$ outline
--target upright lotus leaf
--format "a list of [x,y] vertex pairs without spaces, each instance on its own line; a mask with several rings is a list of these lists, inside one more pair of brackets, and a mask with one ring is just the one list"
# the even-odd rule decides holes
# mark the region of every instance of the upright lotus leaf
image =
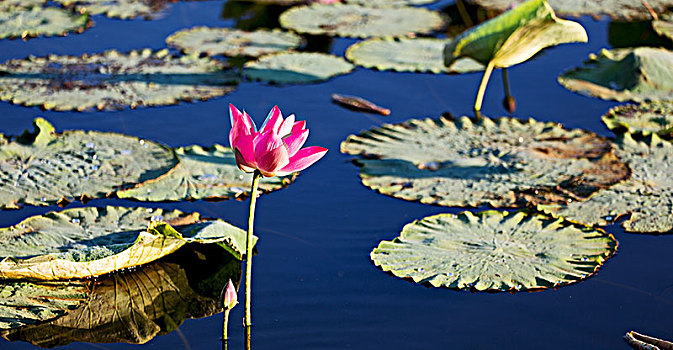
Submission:
[[34,120],[35,132],[31,133],[27,132],[15,139],[0,137],[0,208],[13,209],[25,205],[39,205],[66,204],[74,198],[83,199],[104,197],[121,187],[153,179],[167,172],[178,164],[178,159],[170,149],[159,144],[120,134],[79,130],[56,133],[52,125],[41,117]]
[[141,16],[147,19],[152,19],[160,17],[165,9],[167,3],[179,1],[177,0],[88,0],[54,0],[65,6],[72,7],[81,12],[85,11],[92,15],[104,14],[105,16],[114,18],[129,19]]
[[85,54],[79,57],[65,56],[30,57],[26,59],[16,59],[0,64],[0,99],[27,106],[39,106],[45,109],[82,111],[95,108],[99,110],[113,110],[128,107],[169,105],[176,104],[180,101],[204,100],[223,95],[233,90],[232,83],[236,83],[238,78],[222,63],[208,58],[200,58],[194,55],[176,57],[169,55],[168,50],[153,51],[147,49],[123,53],[113,50],[98,54]]
[[87,284],[83,282],[45,282],[41,283],[19,282],[12,283],[0,283],[0,330],[16,328],[50,320],[66,314],[86,300]]
[[656,134],[651,134],[643,141],[636,141],[628,132],[620,136],[618,143],[617,153],[631,168],[632,174],[629,179],[610,188],[599,192],[587,201],[580,203],[572,203],[561,207],[553,206],[549,209],[557,214],[567,218],[588,224],[603,225],[622,219],[622,225],[627,232],[646,233],[673,233],[673,146],[670,142],[661,140]]
[[392,7],[413,6],[426,5],[431,4],[437,2],[437,0],[345,0],[344,2],[348,4],[354,4],[363,6],[376,7]]
[[[548,0],[551,6],[560,16],[573,16],[590,15],[595,16],[606,15],[618,20],[629,21],[640,19],[650,19],[651,15],[648,9],[642,0],[604,0],[598,1],[576,0]],[[499,11],[506,11],[516,1],[508,0],[469,0],[470,2],[489,9]],[[669,0],[647,0],[647,2],[656,13],[662,13],[673,6],[673,1]]]
[[[13,226],[0,229],[0,256],[5,257],[0,263],[0,279],[20,279],[51,280],[89,278],[148,263],[170,254],[186,243],[219,243],[240,259],[245,245],[245,235],[243,231],[222,221],[208,221],[201,218],[198,213],[186,214],[179,211],[164,211],[160,209],[109,207],[99,208],[85,207],[33,216]],[[155,220],[164,220],[185,233],[185,237],[168,224]]]
[[[180,160],[180,164],[172,171],[154,180],[145,182],[133,188],[117,192],[118,198],[129,198],[144,201],[174,201],[206,199],[210,200],[236,198],[244,198],[249,196],[249,186],[252,180],[252,174],[246,174],[239,170],[235,160],[235,156],[231,149],[217,144],[209,148],[204,148],[196,145],[183,148],[176,148],[175,152]],[[269,192],[282,188],[292,182],[296,178],[296,173],[288,176],[264,178],[260,181],[260,191]]]
[[9,38],[16,38],[20,37],[24,39],[40,36],[52,36],[65,35],[70,32],[83,32],[91,22],[87,14],[74,14],[68,11],[62,9],[50,7],[46,8],[40,7],[22,8],[24,7],[8,7],[7,4],[0,4],[0,39]]
[[329,79],[334,76],[351,72],[355,67],[342,58],[336,56],[320,53],[296,52],[285,52],[283,53],[272,54],[263,56],[254,61],[247,62],[244,66],[244,75],[250,79],[282,84],[303,83],[313,83]]
[[205,54],[211,56],[217,55],[257,57],[266,54],[293,49],[301,45],[303,41],[301,37],[293,33],[276,30],[267,30],[259,29],[252,32],[229,28],[194,27],[176,32],[166,39],[167,44],[178,48],[186,53]]
[[667,13],[656,20],[652,21],[652,26],[656,33],[673,41],[673,14]]
[[479,112],[490,74],[494,68],[504,68],[524,62],[544,48],[570,42],[587,42],[588,38],[585,30],[579,23],[557,18],[546,0],[529,0],[497,17],[482,23],[464,32],[446,45],[444,52],[444,62],[446,66],[451,66],[458,58],[469,57],[487,66],[477,93],[474,109]]
[[469,58],[463,58],[456,61],[449,67],[444,66],[443,55],[443,48],[451,39],[419,38],[373,38],[352,44],[346,51],[346,58],[358,65],[368,68],[375,68],[379,70],[393,70],[401,72],[461,73],[479,71],[484,69],[483,65]]
[[673,102],[647,102],[636,105],[631,104],[619,106],[612,109],[601,118],[609,129],[616,133],[621,133],[626,132],[637,135],[648,135],[654,133],[665,139],[669,139],[673,138]]
[[568,71],[559,76],[558,81],[569,90],[594,97],[620,101],[668,101],[673,100],[673,52],[661,48],[639,47],[610,50],[602,50],[599,56],[591,54],[588,61],[584,61],[584,66]]
[[360,38],[388,36],[403,36],[416,33],[421,34],[430,33],[443,27],[444,21],[438,12],[420,8],[402,7],[379,8],[337,3],[338,4],[317,4],[294,7],[284,12],[279,18],[280,24],[284,27],[301,33],[347,37],[356,37]]
[[341,152],[360,156],[355,163],[361,167],[360,176],[363,184],[381,193],[406,200],[445,206],[475,206],[511,207],[534,203],[562,203],[586,199],[595,192],[629,177],[629,168],[613,154],[610,142],[590,132],[577,129],[568,130],[555,123],[545,123],[532,120],[524,121],[513,118],[490,119],[485,117],[477,121],[464,117],[454,120],[445,117],[438,119],[411,120],[398,124],[387,124],[348,138],[341,145]]
[[496,211],[485,211],[474,214],[468,211],[457,214],[441,214],[424,218],[404,226],[400,236],[391,241],[383,241],[369,255],[376,265],[398,277],[411,279],[417,283],[429,284],[435,287],[443,287],[481,291],[514,291],[547,289],[581,281],[598,270],[605,260],[614,254],[617,248],[617,242],[613,236],[597,229],[540,213],[525,210],[516,212]]

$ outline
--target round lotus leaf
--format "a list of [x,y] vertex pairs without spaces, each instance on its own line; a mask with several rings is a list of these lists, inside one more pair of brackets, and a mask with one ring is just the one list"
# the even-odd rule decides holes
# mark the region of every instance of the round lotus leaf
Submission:
[[0,9],[4,11],[7,10],[17,8],[22,8],[27,9],[25,8],[42,7],[46,2],[46,0],[4,0],[0,2]]
[[64,6],[75,8],[79,12],[85,12],[91,15],[96,15],[103,14],[108,17],[125,19],[129,19],[141,16],[147,19],[151,19],[159,17],[165,9],[167,3],[174,2],[178,0],[164,0],[160,1],[152,0],[54,0]]
[[559,82],[568,89],[582,94],[600,98],[621,101],[646,101],[673,100],[673,52],[661,48],[639,47],[633,48],[606,50],[602,50],[599,56],[591,55],[584,65],[564,73],[558,78]]
[[527,211],[508,212],[504,211],[486,211],[478,213],[464,212],[457,214],[441,214],[418,220],[405,226],[400,236],[391,241],[383,241],[369,255],[376,265],[398,277],[411,279],[417,283],[429,284],[435,287],[443,287],[481,291],[505,291],[536,290],[565,285],[581,281],[598,270],[605,260],[616,252],[617,242],[614,237],[600,230],[544,214]]
[[30,57],[22,60],[16,59],[0,64],[0,99],[27,106],[39,106],[48,110],[74,110],[81,111],[95,108],[99,110],[114,110],[126,107],[172,105],[182,101],[205,100],[223,95],[235,89],[230,84],[238,80],[233,73],[224,69],[225,65],[209,58],[200,58],[193,55],[178,57],[170,56],[167,50],[155,51],[147,49],[126,53],[120,53],[113,50],[98,54],[86,54],[79,57],[67,56]]
[[39,118],[34,121],[35,132],[31,133],[27,132],[15,139],[0,137],[0,208],[17,208],[23,205],[40,205],[65,204],[74,198],[102,198],[121,187],[153,179],[167,172],[178,164],[178,160],[170,149],[159,144],[120,134],[78,130],[55,133],[53,126],[43,119]]
[[[176,148],[175,152],[180,160],[180,164],[172,171],[156,179],[139,184],[137,187],[117,192],[118,198],[129,198],[144,201],[173,201],[206,199],[210,200],[234,198],[242,199],[248,197],[253,175],[245,173],[238,169],[234,154],[231,149],[220,145],[215,145],[209,148],[204,148],[196,145],[183,148]],[[265,193],[280,189],[292,182],[296,178],[296,173],[288,176],[264,178],[260,181],[259,190]]]
[[444,21],[439,13],[425,9],[408,7],[381,8],[365,7],[356,5],[338,4],[317,4],[294,7],[281,14],[279,21],[283,27],[302,33],[318,35],[328,35],[346,37],[355,37],[402,36],[417,33],[423,34],[430,33],[443,27]]
[[471,206],[490,205],[494,207],[511,207],[534,203],[561,203],[585,199],[601,189],[625,179],[629,174],[628,167],[616,158],[608,141],[590,132],[577,129],[568,130],[557,124],[511,118],[490,119],[485,117],[477,121],[462,117],[454,120],[448,118],[412,120],[398,124],[389,124],[349,137],[341,145],[341,152],[361,156],[354,162],[361,167],[360,176],[364,185],[383,194],[406,200],[445,206]]
[[346,51],[346,58],[358,65],[368,68],[375,68],[379,70],[392,70],[402,72],[462,73],[485,70],[483,65],[469,58],[461,58],[448,67],[444,65],[443,51],[444,47],[450,40],[429,38],[373,38],[352,44]]
[[611,110],[601,118],[609,129],[616,133],[620,133],[627,132],[633,134],[648,135],[654,133],[666,139],[673,137],[673,102],[662,102],[647,102],[637,105],[628,104],[616,107]]
[[411,6],[426,5],[431,4],[437,2],[437,0],[345,0],[345,3],[350,4],[354,4],[363,6],[376,7],[394,7]]
[[[186,214],[179,211],[165,211],[161,209],[109,207],[100,208],[84,207],[49,213],[28,218],[13,226],[0,229],[0,239],[3,243],[0,250],[0,279],[26,279],[49,280],[89,278],[148,263],[161,258],[174,252],[186,243],[219,244],[240,259],[245,248],[245,232],[221,220],[210,221],[202,219],[198,213]],[[170,226],[176,226],[180,233]]]
[[244,74],[250,79],[282,84],[295,83],[309,83],[327,80],[334,76],[351,72],[355,67],[342,58],[336,56],[320,53],[294,52],[282,52],[284,53],[272,54],[263,56],[254,61],[247,62],[244,66]]
[[14,283],[0,283],[0,329],[12,329],[47,321],[66,314],[86,300],[87,286],[84,282],[46,282],[42,283],[16,282]]
[[70,32],[81,32],[85,30],[90,23],[88,15],[84,14],[74,14],[68,11],[62,9],[49,7],[50,8],[34,7],[30,8],[12,7],[4,7],[7,5],[0,5],[0,39],[7,38],[15,38],[20,37],[25,39],[30,37],[45,36],[53,36],[64,35]]
[[651,134],[642,141],[636,141],[629,133],[620,136],[618,143],[617,153],[620,158],[627,162],[632,172],[631,177],[627,180],[598,193],[585,202],[575,203],[560,207],[553,206],[549,209],[560,215],[581,222],[594,225],[603,225],[623,219],[622,225],[627,232],[648,233],[673,233],[673,146],[670,142],[661,140],[656,134]]
[[178,48],[187,53],[205,54],[209,56],[220,55],[257,57],[266,54],[289,50],[302,45],[302,38],[295,34],[278,30],[266,30],[246,31],[228,28],[195,27],[176,32],[166,39],[167,44]]
[[660,17],[659,19],[652,21],[652,26],[656,33],[673,41],[673,14],[667,13]]
[[[606,15],[616,19],[624,20],[651,19],[650,13],[641,0],[605,0],[597,1],[575,0],[548,0],[549,3],[560,16],[573,16],[590,15],[595,16]],[[499,11],[505,11],[512,7],[512,3],[521,2],[521,0],[514,2],[510,0],[468,0],[470,2],[489,9]],[[662,13],[673,6],[673,1],[669,0],[646,0],[655,12]]]

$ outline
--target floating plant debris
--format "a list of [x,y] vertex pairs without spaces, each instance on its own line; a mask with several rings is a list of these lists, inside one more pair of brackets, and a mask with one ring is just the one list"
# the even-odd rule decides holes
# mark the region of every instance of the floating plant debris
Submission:
[[357,110],[362,111],[373,113],[377,113],[382,115],[387,116],[391,113],[390,109],[385,108],[377,105],[369,101],[357,96],[342,95],[334,93],[330,96],[334,102],[343,106]]
[[673,343],[668,341],[652,337],[638,333],[634,331],[628,331],[624,337],[625,341],[634,349],[639,350],[666,350],[673,349]]

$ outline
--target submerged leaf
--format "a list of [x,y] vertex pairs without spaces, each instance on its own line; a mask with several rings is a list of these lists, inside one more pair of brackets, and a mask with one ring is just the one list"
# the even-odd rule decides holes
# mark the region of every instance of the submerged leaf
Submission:
[[[628,21],[636,19],[649,19],[651,15],[647,8],[643,3],[643,0],[603,0],[599,1],[575,0],[549,0],[549,4],[559,15],[566,16],[573,16],[590,15],[594,16],[607,15],[613,18]],[[471,2],[490,9],[500,11],[505,11],[518,1],[508,0],[468,0]],[[653,9],[656,13],[662,13],[673,6],[673,1],[669,0],[647,0],[647,2]]]
[[293,7],[282,14],[279,19],[281,26],[302,33],[318,35],[326,35],[346,37],[356,37],[360,38],[386,36],[403,36],[416,33],[423,34],[430,33],[443,27],[444,21],[439,13],[425,9],[408,7],[375,8],[348,4],[317,4]]
[[620,101],[668,101],[673,100],[673,52],[661,48],[640,47],[626,49],[602,50],[600,56],[590,55],[589,60],[582,66],[566,72],[559,76],[558,81],[569,90],[595,97]]
[[478,291],[537,290],[560,286],[581,281],[598,270],[605,260],[615,253],[617,246],[615,238],[601,230],[542,214],[525,210],[516,212],[496,211],[485,211],[474,214],[466,211],[459,214],[441,214],[425,218],[406,225],[400,236],[391,241],[383,241],[371,252],[371,258],[376,265],[398,277],[409,278],[415,282],[457,289],[470,289]]
[[[243,198],[249,196],[250,185],[252,180],[252,174],[246,174],[239,170],[233,153],[230,148],[217,145],[205,149],[197,145],[184,148],[176,148],[175,152],[180,160],[180,164],[172,171],[154,180],[145,182],[134,188],[120,191],[115,194],[120,198],[129,198],[144,201],[178,201],[183,200]],[[296,174],[279,177],[261,178],[259,189],[263,192],[270,192],[282,188],[295,180]]]
[[648,135],[654,133],[665,139],[673,139],[673,102],[647,102],[637,105],[629,104],[616,107],[611,110],[601,118],[609,129],[616,133],[621,133],[626,132],[637,135]]
[[588,38],[585,30],[579,23],[557,18],[548,3],[544,0],[529,0],[497,17],[483,23],[464,32],[446,45],[444,52],[445,65],[449,66],[456,60],[463,57],[469,57],[485,65],[491,62],[495,68],[504,68],[524,62],[544,48],[570,42],[587,42]]
[[282,84],[301,83],[311,83],[326,80],[334,76],[351,72],[355,67],[340,57],[321,53],[295,52],[284,53],[272,54],[263,56],[254,61],[247,62],[244,66],[244,74],[250,79]]
[[195,27],[190,29],[184,29],[173,34],[166,39],[167,44],[178,48],[187,53],[204,53],[210,56],[216,55],[257,57],[266,54],[293,49],[302,44],[302,38],[294,33],[277,30],[258,30],[250,32],[236,29],[225,28]]
[[27,106],[39,106],[48,110],[74,110],[81,111],[95,108],[99,110],[112,110],[126,107],[170,105],[183,101],[202,100],[224,95],[235,88],[229,84],[237,82],[237,78],[232,72],[224,70],[225,66],[214,60],[192,56],[172,57],[167,50],[155,51],[146,49],[122,54],[113,50],[98,54],[86,54],[79,57],[67,56],[30,57],[22,60],[16,59],[0,64],[0,99],[6,101]]
[[418,120],[414,119],[398,124],[389,124],[350,137],[341,144],[341,152],[361,156],[355,163],[361,167],[360,174],[363,184],[381,193],[407,200],[446,206],[471,206],[490,205],[494,207],[510,207],[530,203],[561,203],[589,198],[594,192],[627,178],[629,174],[628,167],[616,158],[608,141],[590,132],[577,129],[569,130],[555,123],[545,123],[532,120],[523,121],[513,118],[490,119],[485,117],[477,122],[463,116],[455,121],[447,118]]
[[53,36],[64,35],[70,32],[82,32],[90,23],[89,18],[87,14],[74,14],[65,10],[51,7],[47,8],[37,7],[28,8],[14,7],[8,7],[8,4],[0,4],[0,39],[7,38],[16,38],[20,37],[24,39],[40,36]]
[[55,133],[53,126],[40,117],[34,121],[35,133],[26,132],[14,140],[0,135],[0,208],[17,208],[23,205],[49,205],[78,198],[82,199],[103,197],[128,184],[134,184],[155,178],[167,172],[178,164],[178,160],[170,149],[159,144],[120,134],[78,130]]
[[[0,229],[0,256],[5,257],[0,263],[0,279],[20,279],[51,280],[89,278],[148,263],[174,252],[186,243],[217,243],[240,259],[245,247],[245,232],[221,220],[209,221],[200,218],[199,213],[187,214],[177,211],[164,211],[160,209],[109,207],[99,208],[85,207],[49,213],[28,218],[16,225]],[[176,226],[180,233],[169,225],[154,220],[162,220]]]

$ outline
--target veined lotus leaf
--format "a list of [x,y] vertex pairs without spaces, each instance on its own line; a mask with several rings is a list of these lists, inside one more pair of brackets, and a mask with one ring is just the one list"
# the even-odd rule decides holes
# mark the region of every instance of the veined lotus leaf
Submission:
[[229,84],[236,82],[238,78],[221,63],[208,58],[200,58],[194,55],[176,57],[170,56],[167,50],[154,51],[147,49],[126,53],[120,53],[113,50],[98,54],[86,54],[79,57],[67,56],[30,57],[22,60],[16,59],[0,64],[0,99],[27,106],[40,106],[45,109],[82,111],[94,108],[101,110],[112,110],[126,107],[170,105],[183,101],[202,100],[224,95],[235,88]]
[[528,210],[512,212],[490,210],[474,214],[466,211],[459,214],[441,214],[424,218],[404,226],[400,236],[391,241],[383,241],[369,255],[376,265],[398,277],[411,279],[415,282],[457,289],[471,289],[476,291],[537,290],[578,282],[597,271],[604,261],[616,252],[617,242],[614,237],[601,230]]
[[563,203],[587,198],[597,191],[627,178],[630,170],[612,152],[610,142],[590,132],[577,129],[568,130],[557,124],[511,118],[490,119],[485,117],[477,121],[462,117],[455,120],[447,118],[418,120],[414,119],[398,124],[387,124],[348,138],[341,145],[341,152],[361,156],[355,163],[361,167],[360,176],[364,185],[381,193],[406,200],[445,206],[471,206],[490,205],[494,207],[510,207],[534,203]]
[[[144,201],[178,201],[183,200],[245,198],[249,196],[249,189],[252,182],[252,174],[248,174],[239,170],[236,164],[235,156],[231,149],[217,144],[209,148],[204,148],[196,145],[183,148],[176,148],[175,152],[180,160],[180,164],[172,171],[156,179],[139,184],[137,187],[117,192],[118,198],[129,198]],[[264,192],[270,192],[282,188],[295,180],[296,174],[286,176],[265,178],[260,181],[259,189]]]
[[282,52],[284,53],[271,54],[263,56],[254,61],[247,62],[244,66],[244,74],[250,79],[282,84],[301,83],[308,83],[317,82],[329,79],[334,76],[351,72],[355,67],[342,58],[336,56],[320,53],[294,52]]
[[[155,262],[135,270],[118,273],[88,283],[88,291],[85,303],[61,317],[49,322],[2,332],[3,337],[11,341],[26,341],[43,348],[49,348],[66,345],[76,341],[94,343],[124,343],[143,344],[158,335],[171,332],[177,328],[187,319],[208,317],[222,311],[222,307],[219,298],[219,292],[230,278],[237,285],[241,274],[241,262],[224,254],[216,255],[211,252],[201,253],[201,259],[195,258]],[[209,284],[203,288],[209,281],[216,284]]]
[[673,102],[647,102],[636,105],[629,104],[616,107],[611,110],[601,118],[609,129],[616,133],[628,132],[634,134],[648,135],[654,133],[666,139],[673,137]]
[[605,225],[627,215],[627,219],[621,224],[627,232],[648,233],[654,232],[661,233],[673,233],[673,145],[669,142],[661,140],[656,134],[651,134],[643,141],[635,141],[631,135],[627,133],[620,136],[617,151],[618,156],[630,165],[632,174],[629,179],[610,188],[599,192],[587,201],[580,203],[571,203],[567,206],[546,208],[566,218],[589,224]]
[[[673,41],[673,14],[667,13],[656,20],[652,21],[652,26],[656,33]],[[672,5],[673,7],[673,0]]]
[[558,81],[568,89],[582,94],[600,98],[621,101],[642,101],[673,100],[673,53],[664,49],[647,47],[607,50],[602,50],[599,56],[592,54],[583,66],[566,72],[559,76]]
[[[86,207],[50,213],[28,218],[16,225],[0,229],[0,256],[5,257],[0,263],[0,279],[23,279],[50,280],[88,278],[148,263],[170,254],[186,243],[218,243],[240,259],[245,247],[245,232],[221,220],[209,221],[201,218],[198,213],[186,214],[179,211],[164,211],[160,209],[109,207],[100,208]],[[176,226],[184,235],[172,228],[169,224],[153,220],[162,220]]]
[[425,5],[434,3],[439,0],[345,0],[345,3],[350,4],[354,4],[362,6],[377,7],[393,7],[412,6]]
[[276,30],[266,30],[246,31],[228,28],[195,27],[176,32],[166,39],[167,44],[178,48],[187,53],[205,54],[211,56],[222,54],[226,56],[240,56],[257,57],[266,54],[293,49],[301,45],[303,41],[301,37],[293,33]]
[[11,329],[46,321],[63,315],[76,307],[86,300],[87,286],[82,282],[46,282],[40,283],[17,282],[13,283],[0,283],[0,329]]
[[449,67],[444,66],[443,55],[444,46],[451,40],[445,39],[423,38],[373,38],[352,44],[346,51],[346,58],[358,65],[368,68],[375,68],[379,70],[393,70],[401,72],[461,73],[480,71],[484,69],[483,65],[469,58],[459,59]]
[[80,12],[84,11],[92,15],[103,14],[108,17],[114,18],[129,19],[141,16],[147,19],[159,18],[165,9],[167,3],[174,2],[178,0],[163,0],[159,1],[155,0],[54,0],[64,6],[73,7]]
[[544,0],[530,0],[519,5],[515,8],[464,32],[453,40],[445,47],[444,54],[445,63],[448,67],[456,60],[463,57],[469,57],[485,65],[490,63],[496,68],[505,68],[525,61],[544,48],[570,42],[587,42],[588,38],[585,30],[579,23],[557,18],[548,3]]
[[40,117],[34,120],[35,132],[31,133],[27,132],[15,139],[0,137],[0,209],[14,209],[24,205],[37,205],[42,206],[65,203],[75,198],[83,199],[104,197],[122,187],[153,179],[167,172],[178,164],[178,159],[170,149],[159,144],[120,134],[78,130],[55,133],[53,126]]
[[[563,16],[600,15],[606,15],[616,19],[625,20],[647,19],[651,18],[650,13],[641,0],[605,0],[597,1],[575,0],[549,0],[549,3],[558,14]],[[468,0],[478,5],[492,10],[501,11],[506,11],[515,2],[508,0]],[[655,12],[662,13],[673,5],[673,1],[669,0],[646,0]]]
[[338,4],[317,4],[293,7],[282,14],[279,19],[281,26],[302,33],[347,37],[356,37],[361,38],[387,36],[403,36],[416,33],[430,33],[443,27],[444,21],[439,13],[425,9],[408,7],[381,8],[365,7],[356,5],[336,3]]
[[43,36],[53,36],[64,35],[70,32],[81,32],[85,30],[90,23],[89,19],[87,14],[74,14],[68,11],[57,8],[51,8],[34,7],[30,8],[14,7],[8,7],[4,4],[0,4],[0,39],[7,38],[16,38],[20,37],[24,39],[32,37]]

